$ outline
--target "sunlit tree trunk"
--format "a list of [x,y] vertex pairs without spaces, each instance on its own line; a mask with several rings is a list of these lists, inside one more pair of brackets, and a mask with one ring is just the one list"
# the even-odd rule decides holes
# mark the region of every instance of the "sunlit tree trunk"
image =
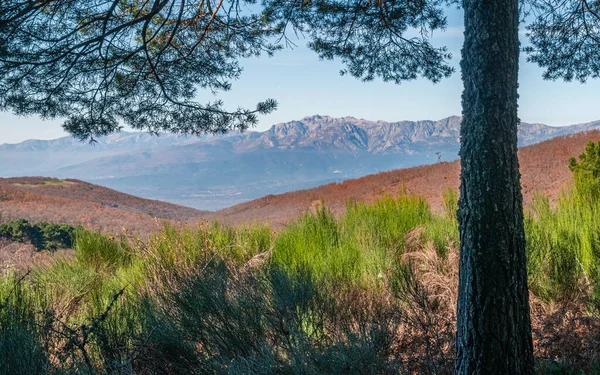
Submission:
[[457,334],[456,374],[466,375],[481,374],[533,374],[533,355],[528,297],[525,244],[522,201],[517,154],[517,101],[519,49],[518,31],[519,23],[518,0],[464,0],[465,20],[465,37],[461,64],[464,87],[463,98],[463,120],[461,128],[461,194],[458,211],[461,244]]

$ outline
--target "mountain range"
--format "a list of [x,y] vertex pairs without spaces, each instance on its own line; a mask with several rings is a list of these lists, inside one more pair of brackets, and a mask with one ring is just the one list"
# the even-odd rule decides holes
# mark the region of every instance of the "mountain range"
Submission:
[[[205,210],[216,210],[266,195],[307,188],[385,171],[452,160],[458,158],[460,117],[451,117],[437,121],[405,121],[395,122],[371,121],[350,117],[336,118],[316,115],[296,121],[278,124],[263,132],[233,132],[228,135],[192,137],[171,134],[119,133],[97,139],[93,144],[79,142],[69,137],[52,140],[29,140],[21,143],[0,145],[0,175],[4,177],[34,175],[79,179],[147,198],[158,199]],[[558,136],[596,129],[600,129],[600,121],[562,127],[523,123],[519,124],[519,146],[526,146]]]

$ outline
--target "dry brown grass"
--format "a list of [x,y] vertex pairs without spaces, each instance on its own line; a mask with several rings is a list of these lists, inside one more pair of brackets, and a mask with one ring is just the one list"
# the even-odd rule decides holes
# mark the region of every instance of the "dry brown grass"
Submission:
[[49,266],[55,259],[72,257],[74,252],[69,249],[62,249],[52,252],[46,250],[42,251],[38,251],[32,244],[15,242],[0,239],[0,275],[9,270],[23,270],[31,268],[33,266]]
[[589,374],[592,369],[592,365],[600,363],[600,301],[591,299],[588,292],[573,296],[569,299],[557,302],[544,302],[532,295],[530,297],[534,346],[536,357],[543,361],[560,364],[563,368],[582,371]]
[[[458,295],[458,271],[459,251],[455,244],[449,243],[446,257],[439,255],[431,242],[423,242],[419,228],[408,235],[406,252],[402,258],[411,265],[411,271],[414,275],[413,286],[408,294],[409,300],[407,321],[416,328],[412,333],[418,336],[417,342],[409,341],[408,344],[415,348],[420,348],[420,352],[436,360],[430,363],[419,357],[418,365],[428,364],[439,368],[419,368],[429,373],[452,373],[452,362],[454,351],[454,328],[456,320],[456,303]],[[579,294],[570,296],[569,300],[546,302],[531,294],[530,299],[533,337],[535,357],[541,363],[559,365],[564,370],[591,372],[594,365],[600,363],[600,300],[590,298],[591,292],[589,284],[582,282]]]

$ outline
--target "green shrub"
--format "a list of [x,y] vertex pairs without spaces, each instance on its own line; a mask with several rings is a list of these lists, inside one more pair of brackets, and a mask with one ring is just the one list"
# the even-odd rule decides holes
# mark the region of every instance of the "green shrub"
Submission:
[[326,208],[322,208],[313,213],[308,213],[279,233],[274,245],[273,263],[288,271],[309,269],[312,276],[322,280],[340,280],[362,284],[371,284],[389,269],[393,261],[403,253],[407,233],[432,220],[432,215],[425,200],[419,197],[403,194],[395,198],[385,197],[370,205],[363,203],[349,203],[345,214],[338,219]]
[[56,250],[60,248],[72,248],[77,231],[83,231],[82,227],[75,227],[65,224],[57,224],[44,222],[40,222],[32,225],[26,219],[19,219],[0,224],[0,238],[4,238],[16,242],[29,242],[35,246],[37,250]]
[[58,224],[43,222],[34,224],[32,231],[39,233],[39,237],[41,237],[41,241],[36,247],[40,250],[44,249],[49,250],[56,250],[60,248],[73,248],[75,237],[77,231],[83,231],[82,227],[76,227],[65,224]]
[[274,244],[273,257],[273,263],[289,272],[294,273],[309,269],[314,277],[321,279],[355,281],[359,280],[362,275],[363,255],[358,243],[349,236],[343,236],[340,225],[330,211],[326,209],[320,209],[315,214],[307,213],[301,219],[290,225],[283,231],[279,233]]
[[75,255],[78,261],[83,264],[87,264],[95,266],[114,267],[128,265],[131,261],[131,253],[128,245],[125,240],[120,241],[105,236],[99,233],[88,231],[79,231],[74,242]]
[[31,240],[32,236],[32,228],[30,224],[27,220],[23,219],[19,219],[17,220],[13,220],[6,223],[0,224],[0,237],[1,237],[17,242],[24,242],[27,240]]
[[450,247],[458,247],[459,243],[459,236],[457,220],[444,217],[436,217],[424,225],[423,236],[425,241],[431,241],[438,255],[445,256],[447,253]]
[[358,294],[340,285],[333,289],[315,284],[315,278],[305,271],[298,270],[292,275],[276,267],[262,270],[237,271],[231,264],[217,256],[199,264],[188,273],[168,276],[177,278],[176,287],[162,294],[164,313],[168,318],[163,320],[150,346],[151,350],[147,355],[152,364],[144,364],[164,372],[188,373],[192,372],[242,374],[254,373],[265,374],[385,374],[397,372],[399,364],[390,358],[393,340],[398,333],[399,315],[392,306],[374,304],[367,294]]
[[559,199],[555,208],[551,208],[547,197],[537,195],[532,204],[532,210],[525,220],[525,224],[528,254],[528,267],[531,290],[539,296],[546,299],[554,299],[567,298],[579,293],[583,284],[597,283],[600,260],[600,244],[599,240],[600,226],[600,200],[580,200],[581,192],[577,186],[569,193],[563,194]]

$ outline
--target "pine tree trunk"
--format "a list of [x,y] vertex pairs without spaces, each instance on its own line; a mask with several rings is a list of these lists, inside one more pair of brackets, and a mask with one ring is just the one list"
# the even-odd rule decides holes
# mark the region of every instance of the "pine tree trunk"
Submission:
[[527,282],[526,257],[521,189],[517,155],[517,101],[519,49],[518,32],[519,21],[518,0],[464,0],[465,20],[465,36],[461,65],[464,86],[463,99],[463,121],[461,127],[461,184],[459,213],[461,248],[457,332],[456,374],[466,375],[481,374],[533,374],[533,356]]

